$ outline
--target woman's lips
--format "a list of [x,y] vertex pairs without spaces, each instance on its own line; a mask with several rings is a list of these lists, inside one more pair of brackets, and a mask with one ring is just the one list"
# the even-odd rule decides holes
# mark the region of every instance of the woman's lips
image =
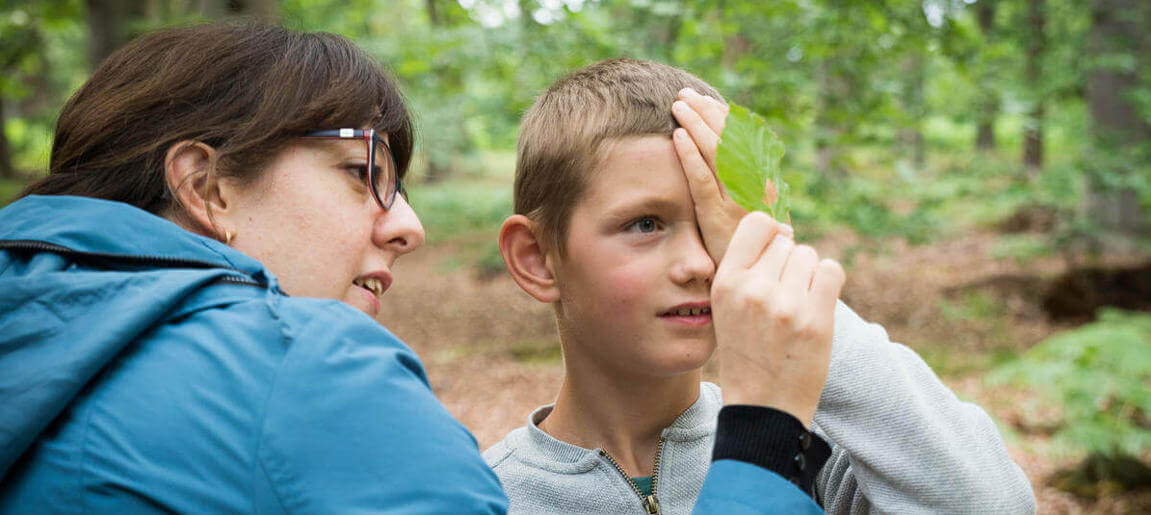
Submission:
[[367,312],[370,316],[374,317],[378,315],[381,309],[381,305],[379,300],[374,293],[370,290],[361,286],[357,286],[357,288],[363,295],[366,299],[368,309]]

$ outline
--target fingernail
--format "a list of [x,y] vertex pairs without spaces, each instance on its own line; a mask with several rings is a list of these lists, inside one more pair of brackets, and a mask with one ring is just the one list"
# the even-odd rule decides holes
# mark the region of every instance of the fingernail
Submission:
[[685,97],[697,94],[697,93],[693,88],[687,87],[685,88],[684,88],[679,91],[679,95]]
[[777,234],[773,240],[773,245],[776,244],[781,244],[786,241],[788,241],[788,238],[781,234]]
[[682,101],[677,101],[673,103],[673,109],[680,112],[685,112],[688,108],[687,104]]
[[682,128],[678,128],[674,130],[673,134],[675,138],[682,139],[686,139],[687,133],[686,135],[686,130]]

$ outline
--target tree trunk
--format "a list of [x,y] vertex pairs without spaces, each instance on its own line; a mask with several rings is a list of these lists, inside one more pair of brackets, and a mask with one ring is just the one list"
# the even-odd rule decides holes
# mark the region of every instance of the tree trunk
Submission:
[[0,178],[7,179],[15,178],[15,171],[9,147],[7,136],[4,130],[6,123],[6,118],[5,101],[0,98]]
[[[1092,165],[1086,202],[1089,218],[1105,232],[1134,238],[1142,234],[1144,219],[1137,194],[1130,186],[1121,185],[1137,163],[1139,148],[1151,144],[1151,127],[1140,118],[1131,97],[1132,90],[1138,86],[1137,67],[1124,69],[1111,65],[1097,64],[1091,69],[1088,80],[1087,97],[1092,119]],[[1140,15],[1139,0],[1093,0],[1091,5],[1092,23],[1089,36],[1089,58],[1095,62],[1115,62],[1115,57],[1125,54],[1139,58],[1140,46],[1144,52],[1150,50],[1144,30],[1136,20],[1148,18]]]
[[438,13],[437,4],[436,0],[425,0],[425,5],[429,20],[430,25],[434,27],[440,25],[441,21]]
[[[979,101],[976,142],[977,149],[983,151],[995,149],[994,123],[998,110],[998,100],[994,88],[990,83],[992,78],[990,72],[991,66],[985,61],[980,64],[978,80]],[[989,46],[993,40],[993,34],[995,9],[995,3],[991,1],[981,1],[976,4],[977,15],[985,46]]]
[[899,134],[899,138],[903,154],[910,157],[916,171],[921,171],[925,165],[925,144],[922,129],[922,123],[925,109],[924,104],[924,85],[926,72],[924,56],[919,52],[914,52],[905,58],[903,65],[903,105],[905,113],[905,120]]
[[852,87],[859,84],[851,74],[843,57],[831,56],[816,66],[816,77],[819,93],[819,100],[815,122],[816,128],[816,168],[825,177],[841,179],[847,176],[847,170],[841,148],[846,141],[850,139],[854,128],[849,119],[847,103],[851,101]]
[[249,17],[266,22],[274,22],[278,15],[276,0],[204,0],[204,14],[209,17],[215,19],[230,17]]
[[90,65],[93,70],[109,55],[126,41],[124,26],[124,11],[123,0],[87,0],[89,36],[89,55]]
[[1024,123],[1023,134],[1024,145],[1023,162],[1028,171],[1032,176],[1043,167],[1043,140],[1044,92],[1042,63],[1045,47],[1045,0],[1030,0],[1027,27],[1028,32],[1027,41],[1026,79],[1030,97],[1031,108]]
[[149,3],[132,0],[87,0],[88,10],[89,42],[89,54],[91,67],[95,69],[110,54],[137,35],[130,30],[134,22],[148,16]]

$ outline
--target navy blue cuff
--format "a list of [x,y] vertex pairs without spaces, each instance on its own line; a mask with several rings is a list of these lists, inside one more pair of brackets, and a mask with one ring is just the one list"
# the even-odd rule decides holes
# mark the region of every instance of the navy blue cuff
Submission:
[[814,498],[812,486],[816,476],[831,455],[830,446],[817,435],[807,430],[797,418],[783,411],[761,406],[734,405],[723,407],[719,414],[713,460],[732,459],[757,465],[783,476]]

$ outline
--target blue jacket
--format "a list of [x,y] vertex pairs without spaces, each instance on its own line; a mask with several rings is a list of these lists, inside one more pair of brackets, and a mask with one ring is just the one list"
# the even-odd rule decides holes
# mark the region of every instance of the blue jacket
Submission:
[[[75,197],[32,197],[0,209],[0,513],[89,512],[288,512],[343,513],[387,511],[433,513],[504,512],[507,502],[496,477],[483,462],[473,436],[436,400],[416,354],[369,317],[337,301],[286,297],[262,264],[216,241],[192,234],[163,219],[122,203]],[[728,460],[716,463],[700,498],[699,509],[727,512],[818,510],[811,501],[779,476],[757,466]]]

